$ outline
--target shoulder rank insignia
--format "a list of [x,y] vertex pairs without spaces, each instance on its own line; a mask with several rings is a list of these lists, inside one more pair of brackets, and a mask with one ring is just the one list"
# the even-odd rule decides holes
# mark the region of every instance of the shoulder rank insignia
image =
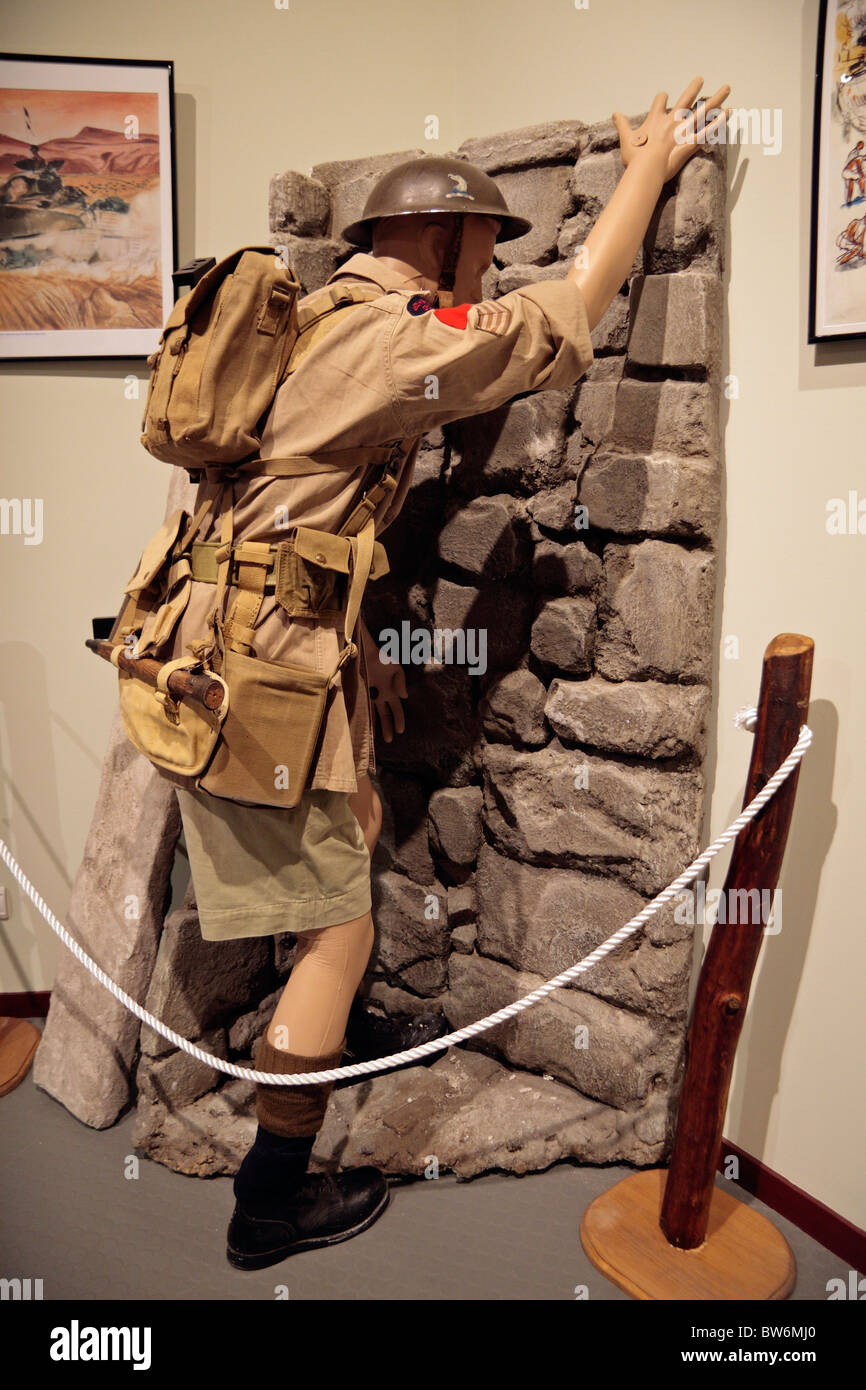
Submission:
[[407,302],[406,306],[407,310],[411,315],[416,316],[424,313],[430,310],[432,306],[427,297],[419,293],[411,296]]
[[504,335],[510,326],[511,312],[508,307],[496,301],[486,300],[473,306],[472,310],[473,316],[472,326],[494,334]]

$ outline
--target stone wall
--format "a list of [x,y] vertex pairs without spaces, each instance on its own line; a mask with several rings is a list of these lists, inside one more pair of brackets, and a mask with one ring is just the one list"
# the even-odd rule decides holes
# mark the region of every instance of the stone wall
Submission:
[[[407,667],[406,732],[390,744],[376,740],[385,824],[372,864],[377,941],[364,990],[385,1012],[441,1010],[455,1028],[505,1005],[572,964],[616,930],[681,871],[700,849],[719,513],[719,407],[725,186],[724,146],[700,151],[665,189],[630,276],[592,336],[597,360],[571,391],[530,394],[426,437],[404,510],[385,536],[392,573],[368,589],[363,611],[369,628],[473,629],[485,632],[487,669],[481,675],[453,662]],[[376,1163],[391,1173],[424,1173],[432,1161],[465,1177],[495,1168],[526,1172],[562,1158],[656,1164],[667,1154],[683,1051],[692,938],[670,905],[639,935],[574,985],[427,1065],[336,1088],[312,1162]],[[561,277],[616,187],[622,168],[614,126],[561,122],[466,141],[456,153],[492,173],[512,209],[535,222],[527,236],[498,246],[483,288],[490,298],[537,280]],[[218,944],[201,941],[192,894],[166,922],[146,1007],[202,1046],[244,1064],[269,1018],[293,958],[294,937]],[[254,1134],[253,1086],[217,1075],[143,1028],[136,1140],[155,1159],[189,1173],[233,1172]],[[423,151],[408,151],[277,175],[270,189],[271,242],[285,246],[306,292],[318,287],[352,252],[337,230],[360,214],[369,187],[386,168]]]

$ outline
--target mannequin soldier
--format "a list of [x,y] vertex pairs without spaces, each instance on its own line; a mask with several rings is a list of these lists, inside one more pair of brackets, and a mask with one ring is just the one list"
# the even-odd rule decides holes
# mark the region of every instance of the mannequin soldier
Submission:
[[[463,160],[431,156],[393,168],[376,183],[359,220],[342,233],[358,249],[316,294],[360,282],[373,289],[369,301],[343,306],[336,322],[279,388],[262,434],[261,458],[320,454],[401,440],[406,458],[396,488],[375,511],[377,537],[401,510],[422,436],[440,424],[493,409],[525,391],[569,388],[594,360],[590,335],[628,275],[663,186],[696,151],[694,103],[703,81],[695,77],[669,112],[666,93],[658,93],[639,131],[614,112],[625,171],[587,240],[583,256],[562,279],[544,281],[484,302],[480,285],[498,243],[524,234],[532,224],[510,214],[493,179]],[[408,694],[401,666],[380,662],[375,642],[360,620],[359,661],[347,661],[301,804],[294,810],[224,801],[186,785],[178,792],[203,935],[210,940],[293,931],[299,938],[294,968],[254,1057],[256,1068],[276,1075],[338,1068],[347,1044],[349,1014],[373,946],[369,863],[380,832],[383,810],[368,773],[375,772],[371,693],[386,742],[405,729],[401,700]],[[234,1180],[236,1204],[228,1230],[227,1258],[236,1268],[253,1269],[276,1263],[292,1253],[345,1240],[370,1226],[388,1205],[388,1181],[374,1166],[333,1174],[307,1174],[307,1163],[333,1086],[256,1086],[257,1135]],[[359,498],[356,472],[291,477],[254,477],[235,486],[236,535],[276,543],[286,536],[274,518],[286,507],[293,523],[336,532]],[[266,594],[256,632],[257,650],[268,659],[331,669],[340,645],[340,620],[291,619]],[[176,638],[176,653],[201,623],[210,599],[197,584]],[[423,1022],[387,1036],[391,1051],[442,1033]],[[714,109],[731,91],[724,85],[707,103]],[[703,128],[710,133],[727,117],[725,110]],[[432,374],[438,385],[433,399],[424,387]]]

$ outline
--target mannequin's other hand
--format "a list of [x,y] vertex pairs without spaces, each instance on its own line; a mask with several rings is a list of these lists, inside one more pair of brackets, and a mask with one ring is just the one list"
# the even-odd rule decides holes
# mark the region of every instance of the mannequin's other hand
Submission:
[[[703,84],[702,77],[696,77],[687,86],[671,111],[667,110],[668,93],[658,92],[643,123],[637,130],[633,130],[624,114],[616,110],[612,115],[618,133],[623,164],[627,166],[635,159],[654,159],[660,168],[665,182],[674,177],[700,146],[696,136],[705,141],[708,133],[714,132],[731,113],[731,108],[723,108],[716,117],[695,132],[696,113],[693,104]],[[702,99],[707,110],[715,110],[731,91],[730,85],[724,84],[709,99]]]
[[365,657],[371,700],[377,712],[382,735],[387,743],[393,741],[394,733],[404,733],[405,724],[401,700],[408,698],[404,671],[399,663],[382,663],[375,643],[371,638],[369,644],[365,646]]

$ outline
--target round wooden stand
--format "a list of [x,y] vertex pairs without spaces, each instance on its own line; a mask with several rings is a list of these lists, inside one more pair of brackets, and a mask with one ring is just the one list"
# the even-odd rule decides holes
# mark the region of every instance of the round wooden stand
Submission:
[[717,1187],[713,1189],[706,1237],[702,1245],[689,1251],[670,1245],[659,1224],[666,1177],[665,1169],[649,1169],[632,1174],[588,1205],[580,1225],[581,1242],[590,1260],[607,1278],[635,1298],[643,1300],[780,1300],[789,1296],[795,1282],[796,1267],[794,1255],[784,1237],[767,1218]]

